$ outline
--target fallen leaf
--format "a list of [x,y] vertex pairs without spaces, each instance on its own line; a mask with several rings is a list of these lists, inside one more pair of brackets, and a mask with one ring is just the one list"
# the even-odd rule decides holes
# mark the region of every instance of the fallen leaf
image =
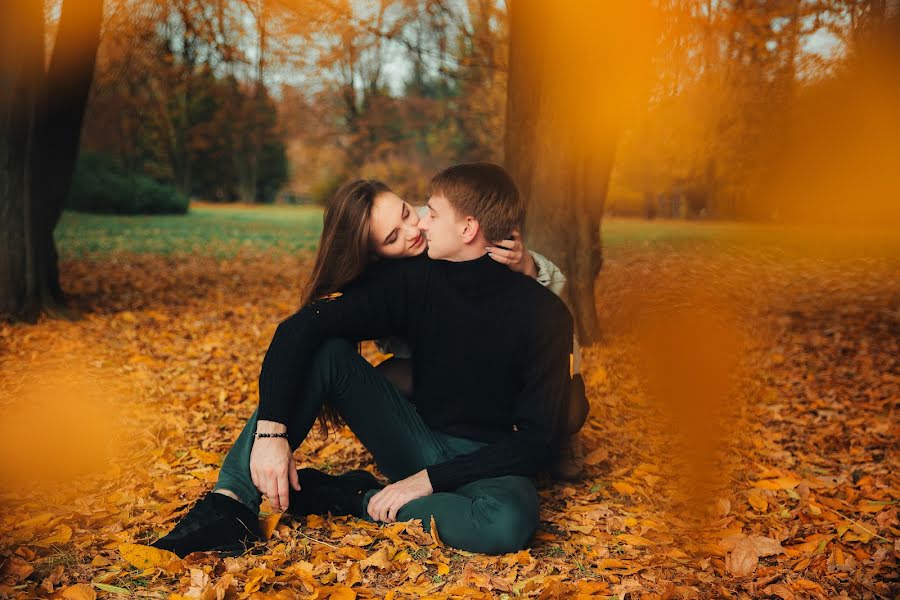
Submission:
[[176,561],[180,561],[179,557],[170,551],[143,545],[128,543],[118,545],[118,550],[123,559],[134,567],[141,569],[146,569],[152,567],[166,568],[172,563]]
[[756,488],[770,490],[787,490],[795,488],[800,484],[800,480],[788,477],[781,477],[777,478],[754,481],[752,485]]
[[62,524],[53,535],[38,541],[34,542],[34,546],[44,547],[48,547],[55,544],[62,544],[68,542],[72,536],[72,530],[68,525]]
[[657,544],[653,541],[648,539],[641,536],[629,534],[620,534],[616,536],[616,540],[620,540],[630,545],[639,547],[646,546],[652,546]]
[[349,569],[344,583],[347,587],[351,587],[361,582],[363,578],[361,572],[359,563],[353,563]]
[[281,514],[277,513],[273,513],[259,519],[259,523],[260,529],[263,535],[264,539],[268,540],[271,538],[274,531],[280,520]]
[[193,448],[195,449],[191,449],[190,454],[202,462],[214,466],[218,466],[223,462],[224,458],[221,454],[205,451],[201,449]]
[[370,567],[375,567],[379,569],[390,569],[392,565],[386,549],[387,548],[381,547],[368,557],[359,563],[363,569]]
[[430,520],[430,533],[435,545],[440,548],[444,546],[439,535],[438,529],[433,515],[431,515]]
[[636,490],[631,484],[624,482],[616,482],[611,485],[615,489],[621,494],[626,495],[634,494]]
[[742,536],[734,543],[733,548],[726,558],[726,569],[732,574],[739,577],[746,576],[755,571],[760,557],[773,555],[785,552],[779,542],[771,538],[760,536]]
[[768,502],[766,498],[761,494],[755,491],[750,493],[748,497],[748,501],[752,507],[756,510],[760,512],[765,512],[768,507]]
[[70,586],[63,590],[61,594],[62,598],[69,600],[96,600],[96,592],[91,585],[83,583],[78,583]]
[[28,562],[17,556],[11,556],[3,562],[0,574],[5,579],[9,578],[15,583],[25,580],[34,571],[34,567]]

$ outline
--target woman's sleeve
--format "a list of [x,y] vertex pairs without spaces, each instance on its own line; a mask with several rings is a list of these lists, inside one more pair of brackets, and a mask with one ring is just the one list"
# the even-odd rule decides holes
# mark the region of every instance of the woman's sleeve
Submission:
[[552,261],[540,254],[532,250],[529,250],[538,271],[537,281],[557,295],[560,295],[566,282],[566,278],[561,271]]

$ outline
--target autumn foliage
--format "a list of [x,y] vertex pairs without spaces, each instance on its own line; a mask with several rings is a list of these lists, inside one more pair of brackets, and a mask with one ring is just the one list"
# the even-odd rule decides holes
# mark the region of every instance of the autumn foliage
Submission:
[[[871,240],[861,238],[825,253],[809,238],[766,229],[693,229],[689,240],[673,240],[676,230],[644,230],[624,221],[608,223],[609,259],[601,276],[603,341],[586,351],[585,372],[592,413],[586,426],[587,472],[576,484],[541,480],[542,523],[530,550],[493,558],[448,549],[417,522],[380,525],[344,518],[261,516],[270,541],[238,559],[196,554],[183,559],[147,547],[211,487],[224,454],[257,401],[256,379],[263,354],[277,322],[296,308],[299,287],[310,267],[310,252],[291,254],[253,244],[215,256],[215,240],[205,252],[170,255],[94,252],[64,260],[64,285],[85,318],[0,328],[3,473],[0,593],[11,597],[330,598],[501,598],[706,598],[711,597],[890,598],[897,561],[896,400],[898,396],[897,254],[872,250]],[[345,430],[328,438],[312,437],[296,453],[299,463],[328,469],[375,468],[364,448]],[[381,358],[370,344],[363,351],[373,362]]]

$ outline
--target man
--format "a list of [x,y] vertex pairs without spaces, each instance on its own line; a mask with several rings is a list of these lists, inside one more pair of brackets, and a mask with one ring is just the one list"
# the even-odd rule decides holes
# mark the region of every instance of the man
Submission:
[[[262,490],[274,505],[295,514],[346,514],[386,522],[419,518],[427,528],[433,518],[445,544],[485,554],[518,551],[530,541],[538,524],[538,497],[529,476],[547,465],[562,429],[570,376],[573,322],[561,299],[531,278],[512,271],[485,255],[490,240],[505,238],[524,222],[524,207],[512,179],[501,167],[487,163],[470,163],[447,168],[432,179],[427,214],[420,224],[428,240],[428,256],[383,262],[346,288],[340,296],[312,302],[279,325],[263,362],[255,433],[248,424],[223,466],[233,472],[228,488],[203,498],[170,533],[153,544],[182,555],[202,549],[238,554],[245,545],[261,539],[256,518]],[[296,470],[292,453],[310,431],[325,398],[334,406],[393,483],[383,488],[370,473],[361,470],[334,477],[313,469]],[[351,341],[383,337],[389,334],[401,335],[413,349],[414,400],[407,399],[357,353]]]

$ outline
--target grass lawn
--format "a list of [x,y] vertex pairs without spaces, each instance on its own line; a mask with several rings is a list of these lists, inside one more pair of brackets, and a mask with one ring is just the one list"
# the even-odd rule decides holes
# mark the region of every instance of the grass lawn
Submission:
[[[120,252],[160,255],[190,253],[229,257],[244,248],[260,250],[275,249],[290,253],[315,249],[321,229],[321,208],[313,206],[266,206],[193,203],[187,215],[145,216],[120,216],[65,212],[56,232],[61,256],[66,259]],[[706,222],[607,218],[602,224],[602,244],[613,257],[617,250],[637,245],[659,250],[698,246],[713,251],[722,246],[755,248],[814,249],[842,255],[880,255],[900,253],[900,241],[895,231],[858,231],[790,228],[792,227],[730,222]]]
[[62,258],[76,258],[89,254],[104,254],[123,251],[140,254],[200,253],[221,256],[231,256],[241,249],[248,246],[259,249],[276,248],[290,253],[316,248],[321,228],[321,209],[317,207],[273,206],[256,206],[192,204],[187,215],[136,216],[99,215],[66,211],[56,230],[56,237]]

